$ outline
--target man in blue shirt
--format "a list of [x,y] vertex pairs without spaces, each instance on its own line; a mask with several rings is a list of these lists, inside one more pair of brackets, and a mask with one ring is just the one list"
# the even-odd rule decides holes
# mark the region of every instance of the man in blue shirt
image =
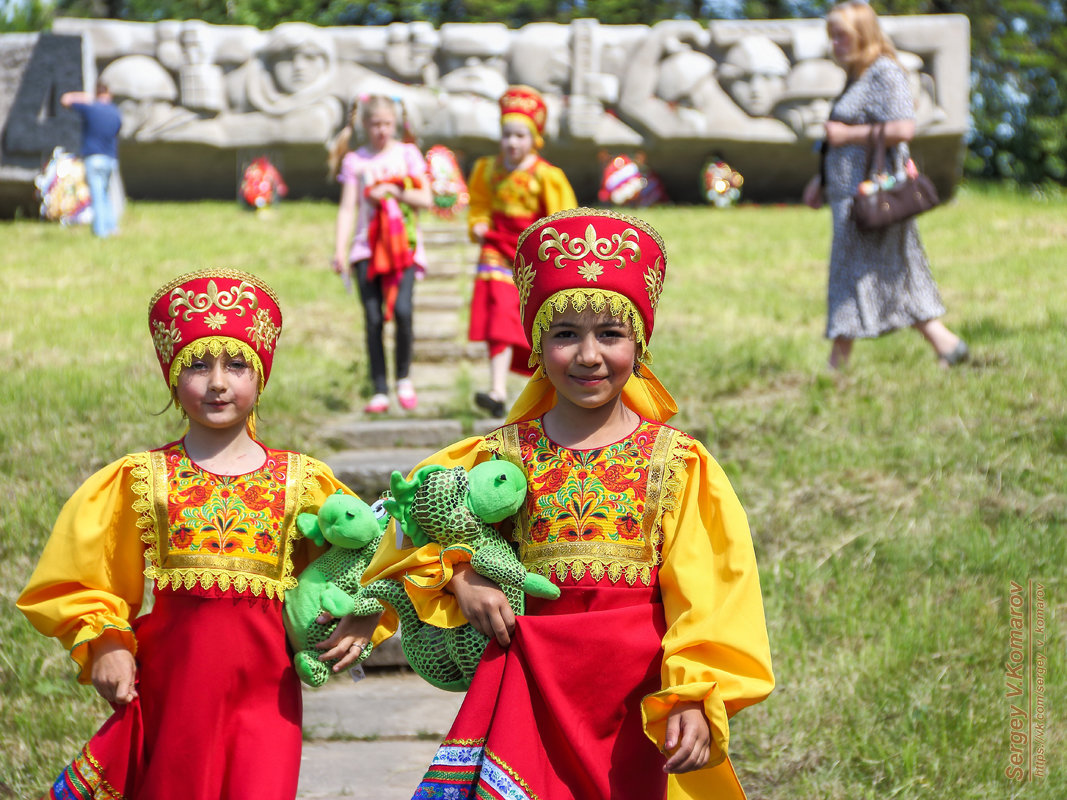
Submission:
[[118,137],[121,126],[121,116],[114,104],[107,84],[97,82],[95,101],[87,92],[65,92],[60,99],[61,104],[76,111],[82,117],[82,143],[81,154],[84,160],[92,210],[92,230],[97,237],[106,237],[115,232],[117,225],[114,206],[110,200],[109,187],[112,176],[117,170],[118,160]]

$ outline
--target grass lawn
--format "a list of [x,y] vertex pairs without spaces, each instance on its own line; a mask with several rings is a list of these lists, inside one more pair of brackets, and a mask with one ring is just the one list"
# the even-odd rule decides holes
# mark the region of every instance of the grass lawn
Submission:
[[[751,799],[1066,798],[1064,633],[1059,620],[1067,602],[1067,289],[1067,200],[972,186],[919,223],[948,311],[945,322],[970,342],[972,362],[949,372],[939,370],[928,346],[912,330],[857,345],[845,374],[829,375],[823,338],[830,213],[801,207],[663,208],[639,212],[661,231],[668,245],[668,277],[652,346],[657,372],[679,401],[677,425],[701,438],[727,471],[749,514],[760,564],[778,688],[768,701],[734,718],[731,753]],[[105,717],[108,706],[72,679],[72,665],[60,646],[35,632],[12,606],[66,497],[93,471],[126,452],[157,446],[181,434],[175,412],[158,415],[168,396],[151,349],[145,318],[151,292],[178,273],[211,265],[256,271],[279,291],[286,325],[262,409],[261,433],[270,444],[328,456],[315,431],[328,414],[359,407],[364,370],[357,305],[328,270],[335,206],[294,201],[265,220],[227,203],[131,204],[119,239],[98,242],[87,232],[26,221],[0,222],[0,497],[0,781],[21,797],[41,792]],[[1048,776],[1029,784],[1011,780],[1011,707],[1037,694],[1009,697],[1012,580],[1037,604],[1036,583],[1044,589]]]

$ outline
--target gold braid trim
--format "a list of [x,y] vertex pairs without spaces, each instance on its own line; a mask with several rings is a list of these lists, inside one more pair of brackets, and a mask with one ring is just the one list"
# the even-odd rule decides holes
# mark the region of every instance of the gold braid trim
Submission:
[[172,280],[159,289],[150,300],[148,308],[149,314],[161,298],[177,288],[190,281],[202,278],[217,278],[239,280],[254,285],[270,297],[276,306],[281,307],[279,299],[273,289],[258,277],[249,273],[238,270],[223,268],[214,269],[209,268],[181,275]]
[[638,362],[651,363],[651,355],[647,349],[647,338],[642,317],[631,300],[619,293],[609,290],[580,287],[559,290],[544,301],[532,321],[531,329],[532,351],[527,365],[534,368],[539,364],[542,352],[542,334],[548,330],[556,313],[564,313],[569,307],[580,313],[587,308],[598,314],[607,310],[610,315],[626,320],[632,329],[637,349]]
[[671,431],[672,435],[664,450],[662,487],[656,515],[652,528],[652,541],[656,554],[657,563],[661,563],[661,547],[663,540],[662,520],[665,513],[673,511],[677,508],[681,493],[686,483],[686,464],[695,440],[686,433],[672,429],[663,428]]
[[538,795],[534,793],[532,789],[508,763],[501,758],[492,750],[485,745],[484,750],[485,756],[489,758],[519,786],[530,800],[539,800]]
[[173,388],[177,386],[178,377],[182,369],[191,366],[193,358],[202,358],[207,351],[216,359],[224,350],[231,356],[242,356],[251,363],[257,374],[259,390],[262,391],[264,387],[264,371],[262,361],[256,352],[246,343],[233,337],[223,336],[211,336],[197,339],[184,347],[177,355],[171,364],[169,374],[169,386]]
[[594,558],[586,558],[575,556],[553,562],[541,560],[526,567],[529,571],[538,573],[551,580],[553,572],[559,581],[564,580],[569,573],[577,582],[588,572],[598,583],[606,575],[612,583],[617,583],[623,578],[632,587],[639,579],[644,586],[651,586],[652,572],[650,565],[625,564],[612,560],[606,561]]
[[509,424],[492,431],[484,436],[485,449],[495,456],[509,461],[526,472],[519,448],[517,424]]
[[476,739],[445,739],[440,746],[453,746],[476,747],[482,747],[487,740],[484,738],[480,738]]
[[90,752],[88,744],[83,747],[82,752],[86,760],[97,773],[91,777],[99,782],[95,785],[91,785],[87,787],[93,790],[92,798],[98,798],[98,800],[125,800],[125,796],[103,777],[103,768],[94,755]]
[[152,494],[152,469],[150,453],[144,452],[129,456],[135,467],[131,468],[132,490],[137,496],[131,508],[139,515],[136,523],[142,541],[146,546],[145,556],[147,561],[144,573],[146,577],[152,578],[159,562],[159,551]]
[[[307,496],[314,493],[318,486],[316,477],[323,472],[302,454],[288,453],[288,459],[285,509],[281,526],[283,545],[280,576],[276,578],[244,573],[233,574],[230,569],[213,567],[165,568],[161,565],[160,543],[169,533],[167,486],[167,471],[162,450],[136,455],[145,459],[144,469],[135,468],[134,477],[140,472],[144,477],[134,483],[134,491],[142,497],[133,506],[139,512],[138,527],[142,529],[141,539],[146,545],[147,565],[143,573],[160,588],[191,589],[198,585],[205,591],[216,585],[222,592],[232,588],[238,592],[282,600],[285,591],[294,588],[297,582],[293,575],[292,549],[299,534],[295,526],[296,509],[304,507]],[[237,564],[238,559],[232,559],[230,563]]]
[[645,220],[609,209],[584,207],[578,207],[557,212],[528,227],[520,236],[517,242],[516,249],[521,250],[524,242],[528,235],[540,231],[544,222],[549,219],[554,220],[573,217],[596,217],[616,219],[641,230],[651,237],[655,242],[661,253],[666,257],[666,247],[662,236]]

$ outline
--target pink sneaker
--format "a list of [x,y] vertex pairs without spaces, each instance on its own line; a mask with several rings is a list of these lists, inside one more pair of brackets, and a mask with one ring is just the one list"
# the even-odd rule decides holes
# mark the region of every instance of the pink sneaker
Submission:
[[389,400],[387,396],[383,394],[375,394],[363,409],[365,413],[372,414],[380,414],[389,410]]
[[414,410],[417,406],[417,395],[413,385],[409,379],[398,382],[397,389],[397,397],[399,405],[405,410],[409,411]]

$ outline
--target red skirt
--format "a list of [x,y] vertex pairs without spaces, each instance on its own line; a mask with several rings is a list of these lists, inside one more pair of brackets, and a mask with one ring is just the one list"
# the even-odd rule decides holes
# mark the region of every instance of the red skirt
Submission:
[[513,348],[511,370],[520,374],[529,375],[533,372],[528,366],[530,350],[519,312],[519,295],[513,281],[510,267],[481,263],[475,280],[471,304],[469,331],[469,341],[487,341],[491,348],[509,346]]
[[246,797],[292,800],[296,795],[300,764],[302,703],[299,683],[288,651],[279,600],[214,590],[206,596],[157,589],[153,612],[133,621],[138,643],[138,700],[117,709],[53,785],[50,797],[60,800],[91,798],[120,798],[150,800],[214,800]]
[[528,599],[527,615],[518,618],[511,645],[506,651],[491,641],[457,717],[414,796],[416,800],[435,798],[539,798],[543,800],[653,800],[666,797],[665,758],[642,730],[641,699],[660,689],[661,642],[665,629],[663,610],[656,587],[605,585],[563,585],[560,599],[548,600]]

